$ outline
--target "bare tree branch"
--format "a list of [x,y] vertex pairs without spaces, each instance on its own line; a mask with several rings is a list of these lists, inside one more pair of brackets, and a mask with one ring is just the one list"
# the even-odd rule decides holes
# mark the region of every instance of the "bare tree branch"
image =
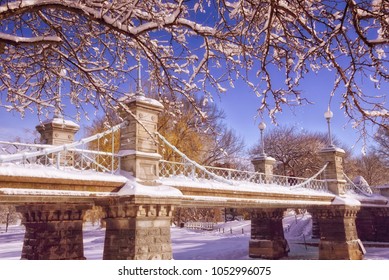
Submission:
[[[0,2],[0,106],[23,114],[25,110],[33,110],[40,114],[47,114],[56,106],[64,107],[70,101],[80,113],[89,104],[95,107],[113,107],[123,94],[122,85],[136,79],[134,56],[139,53],[149,75],[149,81],[153,91],[160,95],[182,95],[190,102],[199,116],[206,120],[206,114],[196,105],[195,98],[198,94],[211,101],[215,94],[228,91],[227,86],[234,87],[240,79],[258,96],[258,110],[260,114],[268,114],[273,118],[287,106],[294,106],[310,101],[306,93],[301,91],[301,82],[311,73],[321,73],[323,69],[334,72],[333,91],[322,98],[330,101],[335,94],[342,97],[341,107],[355,125],[363,128],[368,122],[380,124],[389,117],[386,95],[366,92],[366,81],[377,88],[388,82],[389,2],[382,0],[348,0],[296,1],[274,0],[252,1],[243,0],[223,1],[217,0],[177,1],[107,0],[9,0]],[[70,91],[62,94],[58,104],[58,90],[61,82],[66,84]],[[69,73],[65,78],[60,75],[62,68]]]

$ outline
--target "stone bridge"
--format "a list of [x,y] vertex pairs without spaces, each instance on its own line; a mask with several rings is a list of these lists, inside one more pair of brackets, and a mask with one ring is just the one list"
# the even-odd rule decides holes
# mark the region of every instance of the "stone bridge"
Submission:
[[[171,217],[175,207],[222,207],[251,209],[251,238],[249,244],[249,256],[255,258],[277,259],[287,256],[287,246],[282,225],[283,214],[287,208],[305,208],[311,213],[320,230],[319,259],[363,259],[363,248],[361,240],[389,241],[389,207],[387,198],[356,187],[347,181],[343,171],[343,161],[344,151],[335,147],[328,147],[321,151],[323,167],[319,175],[324,178],[293,178],[293,185],[288,177],[273,175],[274,159],[263,154],[252,161],[255,172],[200,166],[183,156],[186,162],[176,163],[161,160],[155,135],[164,140],[156,131],[159,112],[164,108],[159,102],[136,94],[125,101],[128,109],[120,112],[125,122],[116,128],[120,130],[120,154],[86,151],[84,147],[80,148],[87,140],[76,143],[73,138],[79,127],[74,123],[57,117],[38,126],[42,143],[40,152],[23,152],[0,156],[0,203],[14,205],[23,216],[23,223],[26,229],[21,259],[85,259],[83,249],[83,219],[86,211],[95,205],[101,206],[105,214],[106,230],[103,259],[172,259],[172,252],[170,234]],[[109,156],[108,165],[112,167],[111,172],[101,163],[104,156]],[[100,158],[92,161],[92,154]]]

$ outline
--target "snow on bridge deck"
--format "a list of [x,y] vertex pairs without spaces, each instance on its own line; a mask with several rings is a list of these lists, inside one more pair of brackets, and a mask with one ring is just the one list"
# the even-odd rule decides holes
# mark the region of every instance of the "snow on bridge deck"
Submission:
[[65,169],[35,165],[26,165],[2,164],[0,171],[0,202],[4,203],[27,202],[44,202],[46,197],[48,201],[65,201],[70,198],[75,202],[93,201],[93,199],[114,196],[132,196],[162,198],[180,198],[182,206],[199,207],[209,207],[213,206],[222,207],[299,207],[341,204],[354,205],[388,206],[388,200],[378,195],[368,198],[349,192],[347,196],[342,198],[326,191],[292,186],[282,186],[275,184],[261,184],[239,181],[233,181],[232,185],[209,179],[196,179],[184,176],[172,176],[168,178],[161,177],[158,181],[159,185],[149,186],[139,183],[130,173],[124,172],[117,174],[104,173],[85,170]]
[[184,176],[175,176],[167,178],[160,178],[160,182],[165,185],[169,185],[178,189],[183,193],[182,205],[190,206],[205,207],[214,206],[240,208],[253,207],[294,207],[312,205],[330,205],[335,198],[335,195],[327,192],[303,188],[298,188],[282,186],[274,184],[260,184],[241,181],[235,181],[233,185],[227,184],[213,180],[205,179],[198,179],[194,180]]
[[314,204],[330,204],[335,196],[324,192],[299,188],[294,189],[275,185],[264,185],[240,182],[234,185],[225,184],[211,180],[206,179],[194,181],[189,178],[181,176],[174,178],[159,178],[160,185],[152,186],[141,185],[130,173],[113,174],[90,171],[85,170],[81,171],[73,169],[59,169],[52,167],[33,165],[25,165],[3,164],[0,169],[0,201],[5,202],[27,201],[39,197],[39,201],[43,201],[46,196],[52,201],[53,197],[57,197],[61,201],[68,197],[72,197],[76,199],[110,196],[133,196],[131,195],[154,197],[173,197],[182,199],[182,205],[196,205],[200,207],[219,206],[232,206],[247,207],[263,205],[278,205],[295,204],[299,205]]

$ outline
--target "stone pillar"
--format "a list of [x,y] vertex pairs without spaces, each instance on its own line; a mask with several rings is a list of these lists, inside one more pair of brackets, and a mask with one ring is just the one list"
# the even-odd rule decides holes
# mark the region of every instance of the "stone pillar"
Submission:
[[251,238],[249,242],[249,256],[253,258],[274,259],[279,259],[288,255],[288,245],[286,240],[284,237],[284,232],[282,222],[284,209],[275,209],[257,209],[252,213],[251,224]]
[[312,234],[311,238],[314,239],[319,239],[320,237],[320,227],[318,219],[316,217],[312,216]]
[[52,119],[48,120],[37,126],[36,125],[36,129],[41,135],[40,141],[42,144],[55,145],[61,145],[70,143],[74,142],[74,135],[79,131],[79,125],[69,120],[65,120],[61,117],[55,117]]
[[324,163],[328,162],[328,166],[324,172],[325,180],[327,181],[328,189],[332,192],[337,195],[341,195],[345,193],[345,184],[346,182],[344,178],[343,171],[343,159],[345,155],[345,151],[342,149],[334,147],[327,147],[319,152]]
[[376,236],[375,237],[375,241],[380,242],[389,242],[389,209],[387,208],[376,208],[373,210],[374,214],[374,220],[375,232]]
[[270,180],[271,182],[272,178],[274,165],[276,161],[274,158],[264,155],[261,156],[256,158],[255,157],[252,161],[253,166],[254,165],[255,172],[262,173],[265,175],[264,181],[265,180],[266,181]]
[[[79,125],[78,125],[72,121],[63,119],[63,117],[55,116],[54,118],[46,121],[36,127],[36,129],[41,135],[40,139],[40,143],[44,144],[57,146],[74,142],[74,137],[79,129]],[[56,164],[62,165],[73,166],[73,152],[59,152],[60,159],[54,159],[53,164],[58,163]],[[55,155],[48,155],[49,158],[53,159]],[[46,161],[48,158],[42,158],[42,161]]]
[[355,222],[359,207],[354,206],[335,205],[325,208],[314,208],[311,212],[314,217],[318,219],[320,230],[319,255],[319,259],[328,260],[357,260],[362,259],[364,247],[358,237]]
[[375,241],[376,239],[375,217],[372,209],[363,207],[358,213],[357,216],[356,221],[356,225],[358,236],[361,240],[368,241]]
[[[159,175],[159,161],[161,157],[158,153],[158,147],[152,138],[142,125],[137,122],[129,113],[122,109],[121,116],[128,121],[128,125],[121,129],[120,146],[119,155],[121,155],[121,169],[130,172],[141,182],[148,184],[153,184]],[[137,95],[123,101],[131,112],[137,117],[152,135],[157,131],[158,115],[163,109],[163,105],[157,101],[140,95]]]
[[83,233],[82,229],[84,212],[90,207],[86,205],[54,204],[43,204],[41,205],[32,205],[16,206],[17,211],[22,213],[23,217],[22,224],[26,227],[21,259],[36,260],[85,260],[83,246]]
[[389,209],[381,207],[363,207],[358,214],[356,222],[358,234],[361,240],[380,242],[389,242]]
[[170,232],[170,224],[173,206],[153,205],[138,205],[119,203],[118,204],[106,206],[107,216],[105,219],[106,223],[106,232],[103,257],[104,260],[150,260],[154,259],[163,260],[167,260],[172,259],[172,252]]

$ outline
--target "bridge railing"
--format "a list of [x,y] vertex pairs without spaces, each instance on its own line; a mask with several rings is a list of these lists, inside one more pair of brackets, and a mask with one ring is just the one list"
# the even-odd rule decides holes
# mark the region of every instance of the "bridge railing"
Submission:
[[[234,183],[239,183],[244,182],[256,184],[273,184],[286,187],[298,186],[310,189],[322,191],[329,191],[325,180],[283,176],[279,175],[265,175],[265,174],[252,171],[247,171],[232,169],[216,167],[204,166],[206,170],[214,174]],[[193,180],[205,179],[206,180],[212,180],[211,176],[203,170],[189,163],[176,162],[161,160],[159,165],[160,177],[169,178],[179,176],[184,176]]]
[[99,172],[106,172],[113,173],[120,168],[120,161],[118,155],[110,152],[96,151],[80,148],[69,148],[65,145],[62,149],[51,152],[52,148],[56,150],[57,146],[38,144],[31,144],[12,142],[0,141],[0,163],[11,163],[17,165],[28,165],[53,166],[59,169],[67,169],[71,168],[79,170],[93,170]]
[[[361,185],[356,185],[344,172],[343,174],[345,179],[346,179],[345,189],[346,193],[348,191],[353,191],[353,192],[367,196],[371,196],[374,194],[373,190],[369,186]],[[375,194],[377,194],[376,192]]]
[[214,223],[212,222],[187,222],[184,224],[185,228],[200,230],[213,230],[214,228]]

